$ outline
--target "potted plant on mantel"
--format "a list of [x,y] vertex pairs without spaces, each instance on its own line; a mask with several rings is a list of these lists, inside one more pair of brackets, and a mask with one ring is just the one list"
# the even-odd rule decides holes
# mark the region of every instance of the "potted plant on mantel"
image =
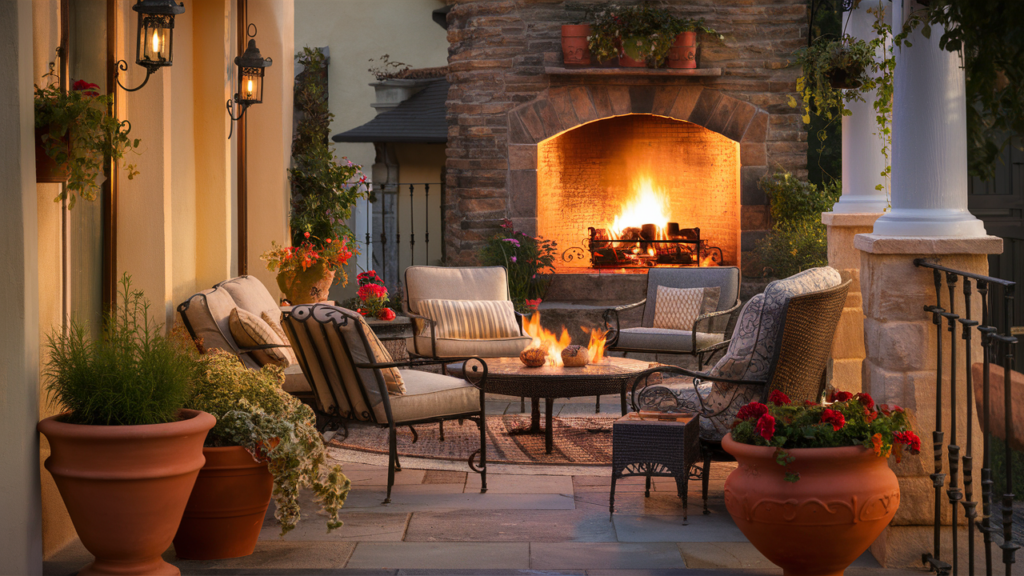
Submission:
[[254,551],[272,494],[276,503],[275,517],[280,523],[282,536],[295,527],[300,518],[299,487],[311,488],[327,516],[327,532],[343,525],[337,515],[348,494],[350,483],[338,465],[328,468],[323,440],[315,426],[315,417],[311,409],[281,389],[284,378],[280,367],[268,365],[257,371],[246,368],[235,355],[217,350],[201,355],[186,341],[196,362],[196,377],[191,397],[186,404],[189,408],[208,412],[216,418],[216,424],[207,437],[203,450],[206,460],[193,489],[174,540],[176,555],[182,559],[207,560],[247,556]]
[[696,54],[697,50],[697,39],[699,33],[714,35],[720,39],[724,38],[717,31],[706,25],[704,18],[694,19],[683,18],[676,20],[674,28],[678,31],[670,48],[667,55],[667,67],[672,68],[693,69],[697,68]]
[[[120,121],[109,113],[113,100],[111,95],[100,95],[96,85],[78,79],[66,93],[52,82],[44,87],[35,87],[35,122],[37,182],[67,182],[55,200],[59,201],[69,197],[69,208],[73,207],[77,195],[90,201],[95,199],[105,164],[109,159],[122,160],[125,154],[138,148],[141,140],[129,138],[130,124],[126,121]],[[138,173],[133,164],[125,164],[128,179],[133,179]]]
[[591,63],[591,55],[588,39],[592,32],[591,24],[574,23],[572,24],[566,24],[561,26],[561,44],[563,55],[563,61],[566,66],[589,66]]
[[172,340],[162,336],[162,327],[149,318],[149,305],[141,292],[132,290],[128,274],[121,279],[120,300],[115,312],[107,315],[103,339],[90,341],[83,326],[73,321],[67,331],[56,329],[48,338],[49,357],[45,372],[50,402],[66,411],[41,421],[37,428],[48,440],[51,452],[44,465],[54,479],[83,545],[95,556],[95,561],[78,574],[179,574],[177,569],[160,558],[173,539],[199,470],[204,465],[203,440],[216,421],[209,413],[183,409],[191,385],[192,362]]
[[696,40],[698,32],[717,34],[714,30],[706,25],[703,19],[676,18],[664,9],[642,4],[623,7],[612,6],[598,14],[589,37],[590,53],[602,62],[616,57],[620,67],[638,67],[659,68],[666,64],[673,68],[695,68]]
[[911,430],[907,413],[897,406],[875,405],[869,394],[835,393],[826,405],[809,402],[795,406],[782,392],[773,391],[767,405],[755,401],[740,409],[731,433],[724,438],[721,446],[738,460],[739,465],[727,478],[724,491],[727,509],[742,532],[759,551],[788,574],[826,575],[839,574],[866,550],[893,518],[901,500],[898,480],[887,464],[891,454],[899,462],[904,447],[912,454],[920,453],[920,438]]

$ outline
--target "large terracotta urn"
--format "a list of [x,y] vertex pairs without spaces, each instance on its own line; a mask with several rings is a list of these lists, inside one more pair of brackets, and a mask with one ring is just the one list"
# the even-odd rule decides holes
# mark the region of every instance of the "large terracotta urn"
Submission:
[[[725,501],[727,509],[741,531],[756,548],[788,576],[838,576],[871,545],[893,518],[899,505],[900,495],[899,484],[886,459],[861,446],[833,448],[808,448],[787,450],[795,460],[785,468],[778,464],[774,456],[775,448],[736,443],[728,434],[722,441],[723,448],[735,457],[739,465],[725,481]],[[786,472],[800,473],[798,482],[786,482]]]
[[309,304],[314,304],[326,301],[329,297],[329,289],[334,284],[335,270],[329,270],[321,263],[310,267],[306,270],[283,270],[277,276],[278,286],[292,305]]
[[204,465],[203,446],[207,433],[215,424],[215,417],[205,412],[182,410],[178,421],[160,424],[123,426],[80,425],[63,422],[60,415],[39,422],[38,429],[49,441],[51,452],[44,465],[52,475],[83,545],[95,556],[95,561],[79,572],[79,576],[104,575],[180,575],[179,570],[160,557],[170,545],[200,469]]
[[175,553],[180,559],[205,560],[232,558],[250,555],[254,551],[270,501],[273,487],[273,479],[266,462],[258,462],[241,446],[207,447],[202,450],[207,460],[200,472],[187,504],[181,524],[174,538]]

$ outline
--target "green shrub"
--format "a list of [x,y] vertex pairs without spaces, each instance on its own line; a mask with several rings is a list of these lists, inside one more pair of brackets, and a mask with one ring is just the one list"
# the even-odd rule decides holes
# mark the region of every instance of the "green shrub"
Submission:
[[837,179],[821,187],[799,179],[787,172],[777,171],[762,178],[759,185],[769,198],[772,222],[772,231],[755,245],[754,254],[766,276],[785,277],[795,274],[805,269],[827,265],[827,247],[826,228],[821,222],[821,213],[830,211],[841,194],[841,184]]
[[520,231],[514,230],[511,220],[506,219],[502,222],[500,231],[491,237],[480,251],[479,260],[483,266],[503,266],[507,271],[510,296],[518,312],[525,314],[535,311],[543,298],[547,285],[546,281],[537,275],[552,271],[557,248],[555,242],[529,236]]
[[143,293],[132,289],[130,276],[125,274],[120,282],[120,303],[114,312],[107,315],[102,339],[94,342],[86,336],[86,327],[73,320],[67,330],[56,329],[48,335],[49,359],[44,370],[51,404],[70,412],[64,418],[64,422],[92,425],[136,425],[175,422],[189,392],[194,366],[191,360],[176,343],[163,335],[162,325],[153,321],[149,314],[150,306]]

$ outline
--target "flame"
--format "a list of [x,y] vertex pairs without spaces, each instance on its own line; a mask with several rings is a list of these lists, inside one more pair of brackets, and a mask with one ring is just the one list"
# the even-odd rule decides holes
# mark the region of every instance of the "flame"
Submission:
[[700,262],[700,267],[714,267],[718,265],[714,260],[711,254],[709,254],[702,258]]
[[637,176],[634,187],[636,191],[633,197],[628,200],[610,227],[610,231],[614,237],[621,238],[624,230],[631,227],[639,228],[646,224],[654,224],[658,229],[660,239],[665,236],[667,225],[671,218],[670,197],[660,188],[655,188],[649,175]]
[[154,30],[152,40],[152,46],[153,52],[158,53],[160,52],[160,45],[158,33],[156,30]]
[[[540,312],[536,312],[524,321],[523,328],[525,333],[533,339],[528,349],[540,348],[547,350],[547,365],[552,366],[563,366],[561,355],[562,350],[571,344],[571,338],[564,326],[561,328],[561,332],[557,337],[553,332],[541,327]],[[586,332],[590,334],[590,341],[588,347],[591,364],[599,363],[603,360],[606,341],[605,332],[599,329],[589,329],[585,327],[580,327]]]
[[247,90],[247,96],[251,98],[253,94],[253,83],[252,78],[248,79]]

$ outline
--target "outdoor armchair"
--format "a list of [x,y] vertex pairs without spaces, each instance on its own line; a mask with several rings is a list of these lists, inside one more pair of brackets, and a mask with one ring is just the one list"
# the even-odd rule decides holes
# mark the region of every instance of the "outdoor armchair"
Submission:
[[[773,282],[744,306],[728,349],[722,358],[707,372],[692,371],[672,366],[659,366],[643,372],[634,382],[631,399],[634,409],[640,411],[684,411],[700,413],[700,441],[704,464],[702,472],[705,512],[710,464],[712,460],[725,461],[733,459],[721,449],[721,440],[729,431],[740,408],[752,401],[766,402],[770,393],[777,390],[787,395],[793,403],[820,402],[825,389],[827,369],[835,334],[851,282],[842,282],[836,269],[825,267],[805,271],[791,277]],[[655,373],[662,376],[662,384],[649,383],[648,378]]]
[[[390,503],[395,470],[400,470],[397,451],[397,427],[466,419],[475,421],[480,429],[480,448],[469,457],[469,467],[481,475],[481,492],[486,492],[486,430],[484,394],[487,372],[487,364],[479,358],[460,358],[468,368],[465,379],[412,369],[440,364],[438,360],[393,361],[360,314],[337,306],[318,304],[296,306],[284,312],[282,324],[295,352],[302,370],[311,385],[317,410],[326,416],[327,424],[335,420],[343,425],[347,419],[389,428],[389,459],[387,495],[383,503]],[[474,463],[479,455],[479,467]]]
[[406,341],[410,356],[448,359],[471,356],[486,357],[515,357],[531,343],[531,338],[523,334],[521,315],[514,313],[515,324],[510,335],[499,337],[469,338],[443,337],[440,323],[445,322],[444,318],[433,319],[426,316],[423,301],[482,301],[511,303],[508,287],[507,273],[504,267],[461,267],[411,266],[406,269],[403,287],[403,312],[414,321],[414,336]]
[[[647,297],[642,301],[605,310],[604,318],[608,334],[608,349],[612,351],[691,355],[697,358],[699,371],[703,369],[704,363],[717,352],[729,346],[729,338],[742,304],[739,300],[740,272],[737,267],[714,267],[710,268],[654,268],[649,271]],[[655,314],[659,287],[676,288],[701,288],[718,287],[720,291],[715,310],[698,315],[690,330],[655,327]],[[643,306],[641,327],[625,328],[620,327],[620,313]]]

